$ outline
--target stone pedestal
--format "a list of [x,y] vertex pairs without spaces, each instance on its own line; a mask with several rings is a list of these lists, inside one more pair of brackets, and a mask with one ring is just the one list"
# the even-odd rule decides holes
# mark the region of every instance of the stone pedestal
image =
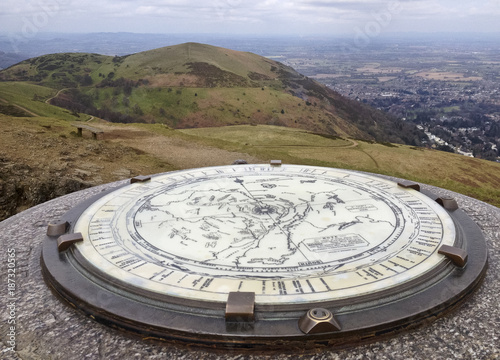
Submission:
[[[169,343],[154,343],[148,340],[130,336],[97,322],[62,302],[52,293],[43,280],[40,267],[41,245],[50,222],[55,222],[67,211],[80,202],[122,183],[112,183],[68,195],[30,209],[0,223],[1,264],[0,321],[0,358],[5,359],[207,359],[329,359],[495,359],[500,357],[500,243],[500,209],[458,194],[424,185],[424,189],[430,190],[436,194],[454,197],[460,206],[482,229],[489,251],[489,266],[485,280],[477,292],[455,311],[426,325],[390,338],[346,349],[320,349],[305,354],[289,353],[261,353],[224,350],[216,351]],[[15,269],[15,277],[8,280],[9,269]],[[14,352],[10,347],[15,343]]]

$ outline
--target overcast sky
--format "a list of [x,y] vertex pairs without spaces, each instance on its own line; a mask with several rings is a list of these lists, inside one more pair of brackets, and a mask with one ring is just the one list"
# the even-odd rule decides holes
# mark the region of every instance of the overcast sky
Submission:
[[146,0],[142,1],[124,0],[1,0],[0,17],[0,32],[26,33],[55,32],[79,32],[189,33],[258,34],[276,35],[280,34],[301,35],[315,34],[334,35],[362,32],[372,35],[395,32],[500,32],[500,0],[387,0],[250,0],[215,0],[206,2],[182,0]]

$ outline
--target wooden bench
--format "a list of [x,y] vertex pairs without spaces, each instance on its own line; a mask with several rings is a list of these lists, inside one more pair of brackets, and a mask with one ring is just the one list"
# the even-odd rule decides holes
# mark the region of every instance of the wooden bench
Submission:
[[84,129],[89,131],[92,133],[93,139],[97,140],[97,134],[103,133],[104,131],[100,129],[84,124],[77,123],[73,123],[72,126],[76,127],[78,130],[78,136],[81,137],[82,137],[82,130]]

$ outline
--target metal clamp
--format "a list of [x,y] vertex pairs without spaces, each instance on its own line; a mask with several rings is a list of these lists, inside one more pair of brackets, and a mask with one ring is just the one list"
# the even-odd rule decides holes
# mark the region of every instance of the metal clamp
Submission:
[[228,296],[226,307],[226,311],[225,316],[226,322],[253,322],[255,319],[254,311],[255,311],[255,292],[230,292]]
[[341,326],[335,319],[333,315],[329,310],[321,308],[315,308],[308,311],[305,315],[300,318],[299,322],[299,326],[300,330],[306,334],[315,334],[332,332],[341,330]]
[[49,223],[47,230],[47,236],[59,236],[64,235],[67,231],[69,227],[69,223],[66,221],[61,221],[53,223]]
[[447,210],[452,211],[457,210],[459,207],[457,202],[454,198],[448,197],[442,196],[444,197],[440,197],[435,201],[438,203],[442,206]]
[[450,259],[456,265],[460,267],[464,267],[467,263],[468,259],[468,253],[464,250],[463,249],[452,246],[446,245],[442,245],[438,251],[438,253],[444,255]]
[[130,181],[131,184],[138,183],[146,182],[151,180],[151,176],[139,176],[132,178]]
[[58,251],[61,252],[66,250],[72,245],[77,242],[80,242],[84,240],[83,235],[80,233],[76,233],[72,234],[68,234],[60,236],[57,240],[58,246]]
[[409,181],[400,181],[402,182],[398,182],[398,186],[405,188],[411,188],[416,190],[420,192],[421,188],[419,184]]

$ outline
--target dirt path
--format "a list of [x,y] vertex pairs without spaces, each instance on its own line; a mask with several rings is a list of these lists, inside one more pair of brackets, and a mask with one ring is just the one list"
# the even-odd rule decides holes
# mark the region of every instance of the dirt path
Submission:
[[99,123],[97,126],[105,131],[101,139],[119,143],[143,151],[156,157],[180,169],[184,169],[202,167],[224,165],[230,165],[236,160],[243,159],[251,163],[264,163],[267,161],[242,153],[228,151],[204,145],[196,144],[181,139],[158,135],[153,134],[149,132],[138,128],[130,127],[109,126]]
[[356,141],[351,139],[347,139],[351,142],[352,142],[352,144],[344,147],[345,148],[353,148],[358,147],[359,143]]
[[50,104],[50,101],[55,98],[58,97],[61,92],[70,89],[68,88],[64,88],[62,89],[61,89],[52,97],[46,100],[45,101],[46,104]]
[[373,161],[374,165],[377,169],[380,168],[380,167],[377,161],[372,155],[367,152],[363,150],[359,150],[366,155]]
[[358,146],[360,144],[356,141],[351,139],[347,139],[345,140],[351,143],[348,145],[337,145],[339,146],[334,145],[330,146],[326,145],[316,145],[318,146],[310,145],[256,145],[253,147],[260,148],[301,148],[308,149],[315,148],[313,149],[319,148],[323,148],[328,149],[335,148],[339,149],[354,148]]

